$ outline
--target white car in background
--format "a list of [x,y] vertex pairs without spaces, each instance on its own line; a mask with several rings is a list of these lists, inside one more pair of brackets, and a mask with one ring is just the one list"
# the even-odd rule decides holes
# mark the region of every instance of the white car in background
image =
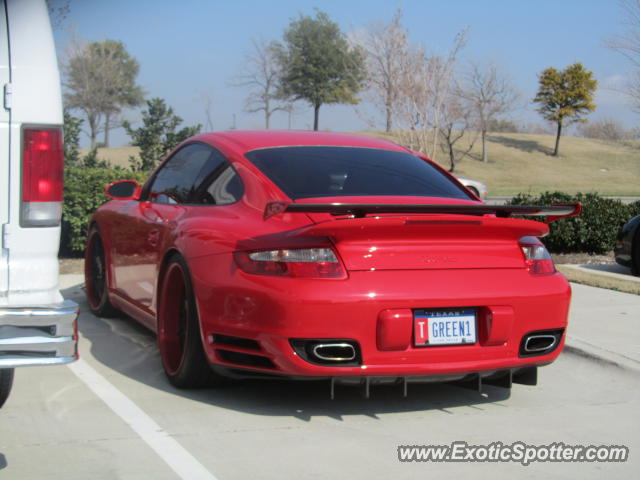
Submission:
[[486,201],[488,193],[487,186],[483,183],[479,181],[465,178],[461,177],[456,177],[460,183],[461,183],[468,189],[483,201]]

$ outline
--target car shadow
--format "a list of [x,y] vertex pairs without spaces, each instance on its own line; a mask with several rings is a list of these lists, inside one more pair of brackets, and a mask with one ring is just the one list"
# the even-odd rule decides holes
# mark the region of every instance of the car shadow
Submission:
[[89,312],[82,286],[76,286],[61,290],[64,297],[78,302],[81,311],[78,326],[81,337],[80,342],[88,342],[92,357],[106,367],[120,374],[158,390],[214,406],[252,414],[268,416],[291,416],[307,422],[314,416],[325,416],[340,420],[342,416],[357,414],[377,418],[378,414],[432,410],[451,413],[448,409],[463,406],[481,409],[483,404],[500,402],[510,397],[510,389],[484,385],[482,393],[453,384],[438,383],[408,384],[408,397],[403,397],[402,385],[391,385],[371,386],[369,399],[364,398],[364,388],[349,386],[335,386],[335,400],[330,399],[330,384],[329,380],[315,381],[298,381],[258,379],[231,381],[226,386],[193,390],[180,390],[169,384],[163,372],[155,335],[132,319],[125,316],[109,319],[97,318]]
[[495,135],[491,135],[489,138],[490,141],[498,143],[511,148],[515,148],[525,152],[532,153],[536,152],[551,156],[554,150],[541,144],[537,141],[533,140],[524,140]]

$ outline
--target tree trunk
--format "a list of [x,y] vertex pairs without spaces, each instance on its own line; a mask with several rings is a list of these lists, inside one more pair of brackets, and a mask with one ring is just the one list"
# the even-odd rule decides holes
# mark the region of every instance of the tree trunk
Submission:
[[89,125],[90,131],[90,148],[92,149],[96,146],[97,140],[97,119],[92,115],[88,115],[87,117]]
[[431,160],[434,161],[436,160],[437,149],[438,137],[438,129],[439,127],[437,123],[434,125],[433,130],[432,139],[433,139],[430,151],[428,155]]
[[386,132],[390,132],[392,127],[392,108],[390,104],[386,104]]
[[265,124],[265,128],[268,130],[270,127],[270,115],[271,117],[270,103],[268,98],[265,98],[264,103]]
[[109,140],[110,120],[110,115],[108,112],[105,116],[105,123],[104,140],[104,144],[103,146],[107,148],[109,147]]
[[557,127],[557,134],[555,144],[555,148],[553,154],[553,156],[558,156],[559,152],[559,146],[562,129],[562,120],[561,118],[558,122]]
[[449,172],[452,173],[454,172],[456,164],[455,161],[455,155],[453,147],[449,139],[449,151],[450,163],[450,167]]
[[489,162],[488,161],[488,154],[486,142],[486,138],[487,134],[486,130],[483,129],[481,132],[482,146],[482,161],[485,163]]
[[319,119],[319,112],[321,104],[318,103],[314,105],[314,131],[318,131]]

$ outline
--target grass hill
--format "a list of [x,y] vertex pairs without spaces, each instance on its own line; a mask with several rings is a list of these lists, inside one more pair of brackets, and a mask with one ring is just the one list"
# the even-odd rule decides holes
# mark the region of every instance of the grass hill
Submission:
[[[488,138],[488,163],[481,162],[481,141],[477,140],[470,155],[457,163],[454,175],[480,180],[488,186],[489,195],[511,195],[522,192],[538,193],[558,190],[570,193],[581,192],[595,192],[602,195],[621,196],[640,196],[640,141],[607,141],[575,137],[561,137],[560,156],[552,157],[555,136],[551,135],[512,133],[491,133]],[[438,150],[435,160],[445,168],[449,168],[448,154]],[[362,132],[377,136],[386,136],[379,132]]]
[[[617,142],[565,136],[561,138],[559,158],[551,156],[555,138],[551,135],[491,133],[488,142],[489,163],[481,163],[480,140],[476,141],[472,154],[459,161],[455,171],[456,175],[479,180],[487,184],[490,196],[499,195],[512,195],[520,192],[539,193],[545,191],[559,190],[569,192],[595,192],[602,195],[623,196],[640,196],[640,141]],[[113,165],[129,167],[128,156],[137,154],[137,147],[117,147],[106,149],[98,149],[98,158],[106,160]],[[439,150],[435,160],[446,168],[449,167],[447,154]],[[360,132],[365,134],[393,139],[393,135],[382,132]]]

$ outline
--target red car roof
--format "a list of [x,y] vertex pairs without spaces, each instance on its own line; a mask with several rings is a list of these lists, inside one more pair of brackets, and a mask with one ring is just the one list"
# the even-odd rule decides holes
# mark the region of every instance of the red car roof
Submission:
[[262,148],[285,146],[319,145],[330,146],[349,146],[406,151],[403,147],[389,141],[373,137],[362,135],[327,132],[286,130],[234,130],[199,135],[197,139],[215,144],[221,142],[233,144],[236,149],[247,151]]

